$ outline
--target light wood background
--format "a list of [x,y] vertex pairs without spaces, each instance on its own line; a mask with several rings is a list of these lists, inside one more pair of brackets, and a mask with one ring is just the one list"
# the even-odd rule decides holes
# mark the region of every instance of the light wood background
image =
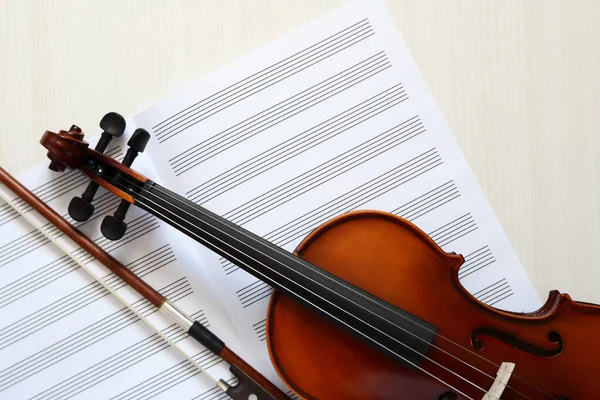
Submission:
[[[600,77],[600,0],[464,0],[386,0],[387,5],[474,172],[542,299],[554,288],[583,301],[600,303]],[[15,175],[45,160],[45,152],[37,142],[45,129],[57,130],[75,123],[90,132],[97,132],[99,119],[110,110],[129,116],[198,77],[245,54],[344,4],[346,0],[238,0],[188,1],[172,0],[104,1],[47,0],[0,0],[0,164]]]

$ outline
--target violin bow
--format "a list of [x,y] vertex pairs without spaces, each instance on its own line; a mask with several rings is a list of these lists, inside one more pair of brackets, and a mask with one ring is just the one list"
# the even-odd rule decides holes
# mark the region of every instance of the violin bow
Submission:
[[0,166],[0,182],[34,209],[43,217],[125,282],[172,320],[198,342],[230,364],[230,371],[238,380],[238,384],[230,385],[223,380],[214,378],[129,303],[99,277],[94,274],[76,257],[26,214],[5,194],[0,191],[0,196],[28,221],[69,256],[119,300],[132,310],[136,315],[158,333],[172,346],[178,350],[202,372],[216,383],[219,388],[235,400],[245,400],[250,399],[263,400],[272,399],[279,400],[290,399],[287,395],[225,345],[223,341],[199,322],[195,321],[148,284],[132,272],[67,221]]

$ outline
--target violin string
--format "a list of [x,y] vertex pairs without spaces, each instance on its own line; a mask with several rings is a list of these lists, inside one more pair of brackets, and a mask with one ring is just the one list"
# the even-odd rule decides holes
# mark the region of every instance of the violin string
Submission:
[[[503,369],[503,367],[463,346],[423,325],[409,319],[392,308],[388,307],[385,303],[384,308],[389,311],[415,325],[434,334],[442,339],[476,357],[494,366],[499,369]],[[495,378],[489,374],[472,365],[447,351],[435,345],[431,344],[424,339],[413,333],[391,322],[384,319],[384,321],[393,325],[420,340],[428,344],[469,367],[495,381]],[[523,378],[512,372],[511,375],[517,378],[522,382],[537,392],[542,394],[546,397],[553,400],[557,400],[556,398]],[[157,198],[157,196],[146,189],[130,176],[119,172],[119,176],[126,179],[129,183],[133,185],[137,188]],[[160,185],[155,184],[154,188],[175,201],[180,202],[180,200],[161,188]],[[339,284],[368,300],[374,302],[371,298],[365,296],[350,286],[346,286],[343,282],[334,281]],[[196,215],[192,214],[173,203],[171,205],[195,219],[201,221]],[[295,256],[288,252],[282,249],[280,254],[293,261],[297,261]],[[264,255],[279,263],[279,264],[293,272],[300,273],[287,265],[261,252]],[[505,386],[520,396],[530,399],[530,397],[524,394],[510,385]],[[229,226],[238,233],[252,239],[247,233],[242,230],[237,229],[235,225]],[[380,315],[376,314],[351,300],[352,299],[346,299],[364,309],[368,312],[377,317],[383,319]],[[332,278],[320,272],[317,268],[315,271],[324,277],[331,280]],[[230,235],[226,232],[220,231],[231,238],[240,241],[235,237]],[[407,346],[386,334],[388,337],[406,347]],[[277,272],[263,263],[258,262],[272,271]],[[206,216],[202,209],[196,208],[196,210]],[[323,287],[330,290],[335,294],[339,294],[325,286],[321,285]],[[418,354],[419,352],[409,347],[407,347]],[[155,202],[153,203],[164,209],[166,209]],[[130,189],[125,187],[126,191]],[[211,226],[218,230],[215,226]],[[318,282],[312,281],[318,284]]]
[[[51,234],[40,224],[34,220],[30,213],[26,212],[13,201],[8,195],[9,188],[4,185],[0,185],[0,189],[5,189],[7,191],[0,190],[0,197],[14,209],[35,228],[41,232],[51,242],[55,245],[67,255],[92,277],[100,283],[110,293],[123,304],[127,306],[139,319],[145,322],[148,326],[162,337],[169,345],[177,350],[202,373],[215,383],[216,386],[220,387],[217,379],[209,373],[196,361],[179,346],[174,342],[157,326],[147,318],[135,307],[131,303],[127,301],[101,277],[93,273],[91,269],[69,250],[56,238]],[[19,195],[14,198],[19,200]]]
[[[384,319],[380,315],[376,314],[351,300],[352,299],[347,299],[356,305],[362,308],[371,314],[382,319],[386,322],[391,324],[420,340],[428,344],[469,367],[495,381],[495,378],[489,374],[472,365],[447,351],[433,344],[431,344],[424,339],[413,333],[391,322]],[[396,315],[405,319],[410,323],[418,326],[430,332],[444,340],[454,345],[476,357],[494,366],[499,369],[503,369],[503,367],[459,344],[441,335],[427,327],[411,320],[386,305],[383,306],[388,310],[392,312]],[[542,394],[546,397],[550,399],[556,400],[556,398],[538,387],[532,384],[523,378],[518,376],[517,374],[511,373],[511,376],[517,377],[522,382],[537,392]],[[127,179],[129,183],[135,186],[142,191],[157,198],[160,198],[149,191],[139,184],[139,182],[132,180],[130,176],[120,175],[122,177]],[[154,188],[175,201],[180,203],[180,200],[161,188],[160,185],[155,184]],[[506,388],[525,398],[529,399],[531,398],[510,385],[506,385]],[[384,332],[381,332],[393,340],[416,353],[421,355],[427,358],[427,357],[392,337]],[[287,265],[259,251],[262,254],[277,262],[284,267],[296,273],[300,273]],[[192,214],[173,203],[168,203],[171,205],[190,216],[201,221],[197,216]],[[296,256],[293,255],[281,249],[281,254],[287,257],[292,261],[296,261]],[[253,239],[242,230],[237,230],[234,224],[231,228],[242,235],[244,235],[251,239]],[[361,292],[356,292],[352,287],[344,285],[342,281],[342,285],[357,294],[364,296]],[[220,231],[228,237],[241,241],[235,237],[230,235],[226,232]],[[195,209],[209,218],[213,218],[197,208]],[[263,263],[253,260],[275,272],[277,272]],[[331,279],[328,275],[323,274],[317,269],[316,271],[326,278]],[[145,198],[160,207],[166,210],[166,209],[148,198]],[[441,366],[441,367],[458,376],[457,374],[445,367]],[[219,230],[218,228],[203,221],[215,229]],[[368,297],[363,297],[370,301],[374,301]],[[331,291],[331,289],[321,285],[323,287]],[[125,191],[130,188],[124,187]],[[465,378],[459,376],[461,379],[466,380]],[[171,222],[176,223],[175,222],[169,219]],[[290,279],[284,276],[286,279],[291,280]],[[365,323],[362,319],[361,322]],[[320,285],[317,281],[316,283]],[[339,293],[333,292],[335,294]]]
[[[475,357],[484,361],[499,369],[505,368],[458,343],[444,336],[424,325],[409,319],[404,315],[384,303],[378,305],[411,323],[431,333]],[[457,356],[429,342],[421,337],[387,320],[386,321],[416,338],[428,344],[452,358],[482,374],[495,381],[493,376],[480,369]],[[539,393],[552,400],[557,400],[556,398],[513,372],[510,374]],[[120,176],[126,179],[131,184],[153,196],[158,197],[141,186],[138,182],[131,179],[129,175],[120,174]],[[339,284],[368,300],[374,302],[371,298],[365,296],[350,286],[345,285],[343,282],[335,281]],[[179,200],[161,188],[160,185],[155,185],[154,188],[175,201]],[[506,388],[527,399],[531,398],[507,384]],[[280,254],[293,261],[296,261],[294,256],[288,252],[282,250]],[[171,203],[172,205],[193,218],[198,219],[198,217],[188,212],[175,204]],[[363,307],[349,299],[350,301],[374,315],[381,318],[382,317]],[[240,234],[250,238],[244,231],[241,231],[232,226],[235,231]],[[297,272],[286,265],[272,258],[271,259],[275,261],[294,272]],[[327,275],[320,273],[318,269],[315,271],[327,279],[333,279]],[[236,239],[225,232],[221,231],[224,234]],[[202,210],[196,209],[197,211],[202,213]]]
[[[301,295],[296,294],[301,298],[316,309],[328,315],[333,319],[346,326],[353,331],[369,340],[426,374],[440,382],[444,385],[471,400],[475,400],[464,393],[418,365],[380,343],[349,324],[338,318],[334,315],[322,309],[308,300],[304,299]],[[426,359],[451,373],[483,392],[487,394],[486,390],[471,382],[447,368],[432,360],[425,355],[416,350],[411,348],[403,343],[390,336],[391,339],[410,350],[422,356]],[[203,241],[206,240],[190,231],[186,228],[166,216],[146,205],[149,208],[158,215],[187,231],[192,235]],[[257,273],[268,279],[264,274],[257,270],[228,252],[215,246],[221,251],[226,254],[237,262],[253,270]],[[361,321],[346,311],[340,308],[341,311],[358,320],[368,325],[365,321]],[[282,284],[279,284],[285,289],[295,294],[295,292]],[[123,186],[119,189],[126,191],[130,189]],[[252,259],[267,268],[270,268],[257,260]],[[145,200],[153,202],[149,198]],[[210,235],[208,232],[204,231],[206,234]],[[215,237],[216,241],[220,239]]]
[[[379,331],[394,341],[412,351],[422,356],[429,361],[435,364],[480,390],[485,393],[488,392],[474,383],[456,373],[455,372],[431,359],[424,354],[399,341],[395,338],[369,324],[365,321],[358,319],[347,311],[332,303],[313,292],[310,292],[319,297],[320,297],[342,311],[365,324],[366,324]],[[432,375],[400,355],[389,349],[380,343],[351,326],[328,313],[306,299],[302,299],[308,302],[316,308],[329,315],[333,318],[374,342],[378,345],[394,354],[405,361],[413,365],[429,375]],[[154,212],[183,229],[187,230],[192,235],[197,237],[202,240],[204,239],[180,224],[179,224],[151,207],[148,207]],[[256,270],[246,263],[222,249],[218,247],[218,248],[230,257],[236,259],[239,263],[243,264],[252,269],[257,273],[262,275],[266,278],[261,272]],[[441,349],[437,348],[446,353],[452,357],[478,371],[494,380],[494,378],[488,374],[465,362]],[[250,257],[257,263],[262,265],[268,269],[280,275],[284,278],[290,280],[290,278],[283,275],[274,270],[263,263]],[[157,197],[157,196],[133,181],[129,180],[129,183],[136,185],[138,188],[152,196]],[[126,192],[131,192],[131,189],[117,182],[109,182],[114,185],[119,185],[118,188]],[[168,212],[169,210],[147,197],[142,195],[143,198]],[[411,332],[389,321],[385,321],[387,322],[424,341],[424,340]],[[182,209],[175,204],[170,204],[196,219],[197,217]],[[167,192],[161,191],[166,195],[177,201],[178,200]],[[203,230],[207,234],[214,237],[217,241],[222,241],[222,240]],[[434,377],[454,390],[457,390],[436,377]],[[524,397],[530,398],[514,389],[512,390]],[[382,317],[367,309],[365,310],[380,318]],[[222,231],[220,232],[233,238],[233,237]],[[280,264],[289,269],[291,268],[281,263]],[[285,290],[293,291],[284,286]],[[123,178],[129,178],[123,175],[119,175]],[[137,193],[138,199],[141,193]],[[303,296],[296,294],[301,298]],[[155,188],[160,190],[156,185]],[[213,228],[218,229],[214,225]],[[352,302],[359,306],[361,305]],[[239,232],[243,234],[243,232],[238,231]],[[337,294],[339,293],[333,292],[333,293]],[[311,291],[305,288],[306,290]]]

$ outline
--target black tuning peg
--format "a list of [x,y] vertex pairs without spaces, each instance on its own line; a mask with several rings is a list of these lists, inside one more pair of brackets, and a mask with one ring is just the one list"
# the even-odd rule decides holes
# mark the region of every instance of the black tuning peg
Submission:
[[[119,137],[124,133],[126,125],[125,119],[120,115],[114,112],[110,112],[102,118],[99,125],[103,131],[100,139],[96,145],[95,150],[101,153],[105,151],[113,137]],[[95,209],[92,203],[94,197],[99,187],[96,182],[90,182],[81,197],[74,197],[71,201],[68,208],[69,215],[76,221],[85,221],[89,219],[93,213]]]
[[[105,216],[101,225],[101,231],[106,238],[112,240],[118,240],[122,238],[126,232],[127,226],[125,221],[125,217],[130,205],[131,204],[123,199],[113,216]],[[123,160],[122,164],[128,167],[130,167],[139,153],[143,152],[150,138],[150,134],[145,130],[139,127],[132,135],[128,142],[129,148]]]

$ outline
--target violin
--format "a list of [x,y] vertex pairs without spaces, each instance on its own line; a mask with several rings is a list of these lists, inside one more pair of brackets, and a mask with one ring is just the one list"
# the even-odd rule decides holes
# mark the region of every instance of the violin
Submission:
[[307,399],[387,400],[406,399],[440,400],[463,399],[532,399],[576,400],[597,398],[600,391],[600,344],[600,306],[572,300],[568,294],[551,291],[546,302],[539,310],[529,313],[508,312],[491,307],[475,299],[459,282],[458,272],[465,259],[460,255],[445,252],[417,226],[397,216],[379,211],[356,211],[343,214],[318,227],[291,253],[286,251],[154,182],[115,160],[89,148],[79,128],[74,125],[69,131],[45,132],[40,143],[47,149],[52,170],[79,169],[93,181],[123,199],[157,217],[274,288],[267,315],[267,344],[273,366],[285,384],[301,397]]

